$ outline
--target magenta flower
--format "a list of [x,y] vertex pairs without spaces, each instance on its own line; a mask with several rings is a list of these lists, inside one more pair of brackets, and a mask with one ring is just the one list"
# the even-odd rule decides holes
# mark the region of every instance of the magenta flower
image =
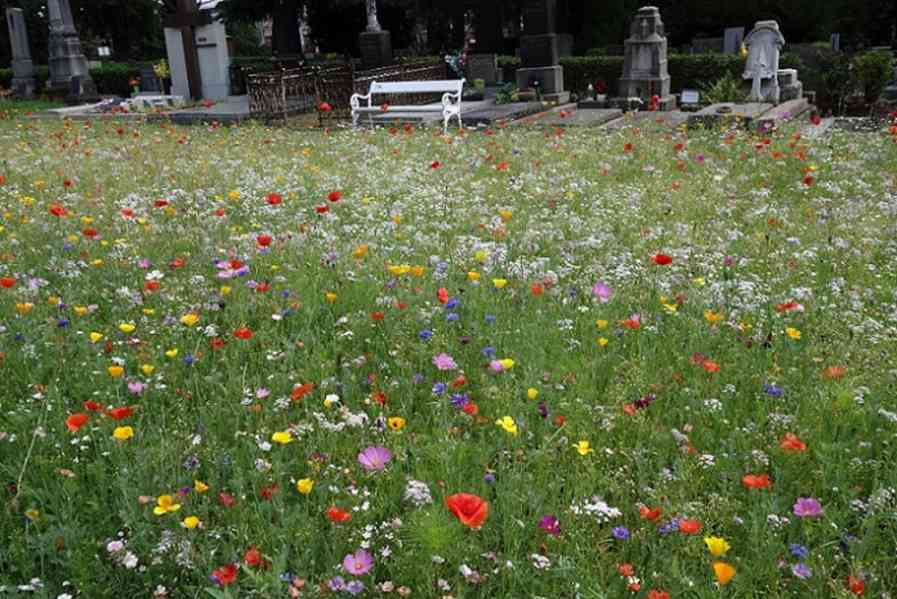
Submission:
[[441,371],[457,369],[457,365],[453,358],[449,355],[445,353],[441,353],[433,357],[433,364]]
[[490,370],[496,373],[503,372],[504,368],[500,360],[491,360],[489,365]]
[[142,393],[146,387],[146,385],[139,381],[130,381],[127,385],[129,392],[136,395]]
[[368,447],[358,454],[358,462],[368,471],[380,471],[384,469],[387,463],[391,460],[392,456],[391,452],[386,447]]
[[607,284],[602,281],[598,281],[592,288],[592,292],[598,300],[602,303],[607,303],[611,298],[613,294],[613,289],[608,286]]
[[560,528],[560,524],[557,518],[553,515],[544,515],[539,522],[539,528],[543,530],[547,533],[555,537],[559,536],[561,532]]
[[793,512],[795,516],[802,518],[815,518],[823,516],[823,509],[817,499],[812,498],[798,497],[793,507]]
[[359,576],[366,574],[373,568],[373,559],[372,555],[363,549],[360,549],[353,554],[347,554],[344,558],[342,564],[345,571],[350,575]]

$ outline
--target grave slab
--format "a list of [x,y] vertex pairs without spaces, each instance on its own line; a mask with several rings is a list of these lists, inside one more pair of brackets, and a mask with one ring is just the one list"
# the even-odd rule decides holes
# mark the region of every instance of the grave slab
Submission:
[[603,109],[565,108],[546,113],[540,118],[531,121],[532,124],[560,127],[576,126],[597,127],[615,119],[619,118],[623,115],[623,111],[619,109],[607,108]]
[[743,103],[739,104],[728,102],[730,103],[718,103],[708,106],[697,112],[690,115],[687,120],[689,128],[696,128],[700,127],[711,128],[724,123],[737,123],[743,127],[751,127],[753,122],[773,107],[772,103]]
[[806,98],[800,98],[786,101],[772,108],[761,116],[756,119],[758,128],[768,128],[793,119],[805,113],[812,107]]

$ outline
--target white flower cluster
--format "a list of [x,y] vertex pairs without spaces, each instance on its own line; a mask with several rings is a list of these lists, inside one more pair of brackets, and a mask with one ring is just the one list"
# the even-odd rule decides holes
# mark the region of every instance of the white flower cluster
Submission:
[[610,506],[597,495],[579,502],[575,502],[571,505],[570,510],[573,514],[580,515],[586,515],[594,517],[601,523],[606,523],[613,519],[622,517],[622,513],[619,509]]

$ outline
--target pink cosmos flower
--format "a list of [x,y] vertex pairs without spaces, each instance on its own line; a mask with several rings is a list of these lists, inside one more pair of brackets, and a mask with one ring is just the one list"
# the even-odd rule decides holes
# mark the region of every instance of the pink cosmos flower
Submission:
[[146,385],[139,381],[130,381],[127,385],[129,392],[136,395],[142,393],[146,387]]
[[596,298],[602,303],[607,303],[613,295],[613,290],[607,284],[602,281],[599,281],[593,286],[592,291]]
[[360,549],[353,554],[347,554],[344,558],[342,564],[345,571],[350,575],[359,576],[366,574],[372,569],[374,563],[372,555],[363,549]]
[[391,452],[386,447],[378,447],[368,447],[358,454],[358,462],[368,471],[380,471],[384,469],[387,463],[391,460],[392,456]]
[[449,355],[445,353],[441,353],[433,357],[433,363],[438,369],[443,371],[448,370],[452,370],[457,369],[457,365],[453,358]]
[[793,507],[793,512],[795,516],[803,518],[812,518],[821,517],[823,513],[823,509],[817,499],[812,498],[798,497]]

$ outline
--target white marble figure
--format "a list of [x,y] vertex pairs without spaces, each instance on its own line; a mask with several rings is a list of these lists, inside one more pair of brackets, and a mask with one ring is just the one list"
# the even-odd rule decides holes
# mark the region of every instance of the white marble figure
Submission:
[[382,30],[377,17],[377,7],[376,0],[366,0],[367,20],[367,26],[366,31],[371,32],[379,32]]
[[[780,93],[778,78],[780,52],[785,43],[776,21],[761,21],[756,23],[754,28],[745,39],[744,43],[748,50],[748,55],[743,78],[752,81],[751,91],[747,101],[754,102],[769,101],[778,105]],[[764,87],[763,80],[769,80],[769,84]]]

